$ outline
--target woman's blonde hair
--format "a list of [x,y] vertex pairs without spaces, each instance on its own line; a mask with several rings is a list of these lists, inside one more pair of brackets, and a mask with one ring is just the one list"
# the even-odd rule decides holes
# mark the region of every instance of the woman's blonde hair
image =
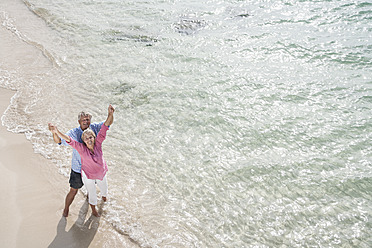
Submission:
[[81,140],[82,139],[84,144],[85,144],[84,140],[84,136],[89,133],[90,134],[96,139],[96,135],[92,129],[88,128],[84,130],[81,136]]

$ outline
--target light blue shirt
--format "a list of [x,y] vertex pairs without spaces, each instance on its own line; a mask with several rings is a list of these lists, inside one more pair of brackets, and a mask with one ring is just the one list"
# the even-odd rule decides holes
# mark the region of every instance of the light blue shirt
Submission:
[[[72,156],[71,166],[72,170],[78,173],[81,173],[81,158],[77,150],[73,149]],[[70,130],[65,134],[73,139],[81,143],[83,143],[81,136],[83,132],[83,131],[80,126],[78,127]],[[91,124],[89,128],[93,130],[97,137],[97,135],[101,128],[104,122],[99,122],[101,123],[95,123]],[[61,143],[58,144],[62,145],[69,146],[69,145],[65,140],[61,138]]]

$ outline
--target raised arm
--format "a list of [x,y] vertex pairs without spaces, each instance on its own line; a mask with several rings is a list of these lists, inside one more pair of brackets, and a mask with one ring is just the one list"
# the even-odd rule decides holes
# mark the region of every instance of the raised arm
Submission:
[[57,134],[52,131],[52,129],[55,127],[50,123],[47,125],[49,126],[49,130],[51,131],[53,135],[53,140],[56,141],[54,142],[59,144],[61,143],[61,139]]
[[112,125],[114,119],[113,115],[115,110],[112,106],[111,103],[108,108],[108,116],[104,124],[105,126],[109,126]]
[[56,138],[54,137],[58,137],[59,142],[57,143],[60,143],[61,142],[61,138],[67,141],[68,143],[71,142],[71,138],[68,136],[60,132],[57,127],[49,123],[49,130],[53,133],[53,137],[56,143]]

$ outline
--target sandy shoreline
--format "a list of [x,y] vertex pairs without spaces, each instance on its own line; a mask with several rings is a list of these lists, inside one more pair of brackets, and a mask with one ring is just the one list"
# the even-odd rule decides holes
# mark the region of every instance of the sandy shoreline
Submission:
[[[79,191],[70,209],[70,214],[68,218],[62,217],[65,196],[69,189],[68,178],[58,173],[56,167],[52,162],[33,151],[32,145],[23,134],[17,134],[9,132],[1,124],[0,129],[0,174],[1,191],[0,196],[1,201],[0,210],[0,218],[3,222],[0,226],[0,238],[3,247],[27,247],[31,248],[48,247],[107,247],[138,247],[128,237],[120,235],[113,230],[108,231],[107,224],[103,219],[105,217],[97,218],[91,215],[91,211],[84,195]],[[0,88],[0,113],[3,114],[15,92]],[[103,227],[104,232],[99,231]]]
[[[58,168],[52,161],[34,152],[31,142],[27,140],[23,133],[19,134],[9,132],[1,123],[0,128],[0,177],[1,188],[0,197],[0,219],[2,223],[0,227],[0,233],[1,247],[26,247],[30,248],[55,247],[139,247],[125,235],[120,234],[112,227],[109,221],[105,221],[105,212],[100,219],[90,215],[91,211],[83,193],[79,192],[70,208],[69,218],[62,217],[65,197],[69,189],[68,178],[58,173]],[[22,72],[22,82],[34,77],[39,77],[52,68],[52,64],[40,50],[19,38],[12,28],[1,25],[0,30],[0,69],[11,72],[12,77],[5,78],[5,85],[0,86],[0,116],[3,116],[4,112],[10,104],[11,97],[17,92],[7,89],[18,89],[18,81],[12,79]],[[34,29],[43,30],[44,22],[26,8],[22,1],[13,1],[9,0],[0,3],[0,7],[6,13],[2,18],[9,16],[16,27],[27,37],[35,34]],[[50,136],[50,146],[57,146]],[[24,93],[25,89],[26,85],[22,85],[20,91]],[[39,123],[44,126],[47,131],[47,123]]]
[[[70,214],[67,219],[62,217],[65,197],[69,189],[68,178],[58,173],[58,168],[52,161],[45,158],[39,154],[35,154],[31,143],[26,138],[24,134],[18,134],[10,132],[1,123],[0,130],[0,168],[2,172],[0,178],[1,187],[0,198],[0,219],[2,223],[0,230],[1,247],[26,247],[30,248],[53,247],[139,247],[126,236],[119,233],[113,229],[109,222],[104,221],[104,213],[102,218],[93,218],[85,197],[80,190],[70,209]],[[13,72],[20,71],[26,78],[33,77],[42,71],[47,71],[51,66],[50,62],[44,57],[41,51],[21,40],[13,33],[0,25],[0,33],[2,38],[0,42],[0,62],[3,69]],[[36,18],[22,3],[9,1],[11,5],[7,5],[9,12],[15,14],[12,18],[26,22]],[[10,104],[10,99],[16,92],[0,87],[0,117]],[[17,84],[11,80],[4,85],[12,89],[17,89]],[[50,146],[56,146],[51,137]],[[20,18],[16,18],[17,13],[21,13]],[[23,27],[21,22],[17,27]],[[47,122],[44,126],[47,130]]]
[[[76,222],[76,217],[79,212],[79,206],[83,200],[82,194],[79,194],[71,209],[71,216],[67,219],[61,217],[63,206],[64,196],[68,189],[68,179],[57,173],[53,164],[42,156],[34,153],[31,143],[27,140],[23,134],[15,134],[7,131],[5,127],[1,125],[0,130],[0,166],[2,173],[0,174],[1,190],[0,196],[1,202],[1,207],[0,214],[2,222],[0,233],[0,239],[5,247],[47,247],[52,244],[56,247],[64,247],[63,241],[69,241],[59,239],[60,233],[56,232],[62,230],[61,224],[71,225],[71,222]],[[15,92],[0,88],[0,113],[3,114]],[[57,239],[61,243],[53,242]],[[74,235],[71,232],[71,239]],[[64,239],[68,238],[65,234]]]
[[[62,217],[65,196],[69,189],[68,178],[58,173],[56,165],[39,154],[34,153],[32,145],[26,138],[24,134],[18,134],[10,132],[1,124],[0,129],[0,178],[1,187],[0,198],[0,219],[2,223],[0,230],[1,247],[86,247],[102,247],[99,234],[95,242],[97,246],[91,244],[99,225],[96,225],[93,229],[84,226],[88,212],[83,194],[79,192],[70,210],[71,214],[67,219]],[[1,37],[0,59],[2,69],[13,71],[20,71],[28,77],[32,77],[45,68],[50,68],[50,63],[39,50],[23,41],[3,25],[0,29]],[[26,27],[22,24],[35,20],[36,25],[41,22],[27,8],[22,2],[7,1],[8,5],[2,2],[1,7],[15,20],[19,20],[18,27]],[[10,99],[16,92],[5,89],[0,87],[0,117],[10,104]],[[13,85],[13,81],[9,81],[8,87],[17,89],[17,85]],[[99,219],[94,222],[99,224]],[[51,139],[51,145],[55,145]]]
[[[58,223],[60,216],[58,212],[62,208],[63,198],[62,191],[53,188],[62,182],[62,176],[52,175],[48,178],[50,171],[43,169],[53,166],[52,164],[41,156],[33,153],[32,145],[28,142],[23,134],[15,134],[7,131],[5,127],[1,125],[0,130],[0,145],[1,187],[1,218],[3,222],[0,233],[2,242],[7,247],[47,247],[56,235],[57,230],[54,223]],[[0,89],[0,111],[2,115],[15,92]],[[52,185],[49,180],[53,178],[57,183]]]

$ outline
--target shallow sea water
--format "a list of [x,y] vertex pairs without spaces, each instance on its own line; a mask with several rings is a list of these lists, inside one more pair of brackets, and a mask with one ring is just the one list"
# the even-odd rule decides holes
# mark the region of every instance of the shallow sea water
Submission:
[[371,32],[372,4],[364,1],[227,1],[165,1],[78,0],[72,1],[24,0],[24,4],[34,13],[39,30],[27,23],[21,25],[6,9],[0,10],[1,26],[20,40],[38,49],[49,64],[41,67],[39,63],[9,67],[3,60],[0,64],[0,86],[18,90],[2,120],[10,131],[24,133],[34,145],[35,151],[55,162],[56,169],[67,176],[70,168],[70,152],[68,148],[51,145],[51,135],[45,126],[52,121],[65,131],[77,125],[76,116],[82,109],[92,112],[94,121],[105,120],[109,103],[116,107],[115,121],[104,144],[104,153],[109,166],[110,201],[104,208],[103,218],[120,235],[128,236],[142,247],[368,247],[372,245],[371,231],[372,177],[371,153],[372,61]]

